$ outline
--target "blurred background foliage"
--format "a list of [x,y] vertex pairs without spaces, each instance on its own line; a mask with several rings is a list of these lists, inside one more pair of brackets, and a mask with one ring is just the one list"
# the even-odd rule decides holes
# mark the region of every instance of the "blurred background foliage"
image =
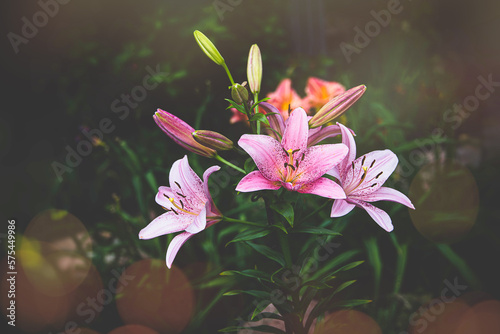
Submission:
[[[198,28],[211,38],[223,55],[237,82],[246,81],[246,61],[250,45],[257,42],[263,54],[264,76],[262,92],[272,92],[283,78],[289,77],[301,97],[308,77],[315,76],[351,87],[364,83],[368,88],[364,97],[347,112],[344,121],[357,133],[358,154],[388,147],[400,157],[400,167],[388,182],[411,197],[419,211],[435,213],[424,218],[411,216],[402,206],[383,203],[381,207],[389,210],[396,229],[390,235],[383,231],[361,210],[336,220],[330,219],[328,206],[310,223],[344,231],[339,241],[344,249],[360,251],[354,259],[367,261],[356,271],[359,281],[350,291],[351,296],[375,300],[361,309],[376,320],[385,334],[407,330],[409,316],[427,301],[440,295],[444,280],[457,278],[470,289],[499,300],[497,261],[500,249],[497,196],[500,134],[499,125],[500,92],[495,91],[455,127],[446,111],[475,93],[479,76],[500,80],[499,7],[496,1],[403,1],[401,14],[393,15],[389,23],[348,61],[339,46],[343,42],[354,45],[355,28],[374,20],[370,12],[387,9],[388,1],[233,1],[189,1],[90,1],[61,4],[58,12],[16,55],[6,37],[2,43],[2,112],[0,116],[0,146],[3,217],[17,219],[19,242],[29,222],[39,213],[51,208],[68,211],[82,221],[92,241],[92,251],[86,253],[105,283],[112,277],[112,271],[148,257],[162,259],[171,236],[140,242],[136,233],[163,210],[153,201],[158,186],[167,185],[169,166],[186,153],[156,127],[151,116],[158,107],[177,115],[196,128],[218,131],[235,141],[248,129],[242,123],[230,125],[226,101],[229,82],[221,69],[202,54],[191,33]],[[185,332],[210,333],[233,324],[233,319],[253,311],[252,298],[220,296],[238,282],[217,276],[223,270],[239,270],[253,266],[245,244],[224,245],[242,228],[216,226],[195,237],[180,252],[176,262],[195,288],[193,316]],[[225,180],[214,175],[219,191],[215,200],[221,211],[229,216],[256,221],[264,218],[261,202],[250,202],[250,195],[234,195],[235,178]],[[84,139],[81,129],[97,129],[102,118],[109,118],[116,128],[93,145],[92,152],[58,181],[51,164],[55,161],[65,163],[67,145],[75,150],[79,141]],[[21,34],[22,16],[30,17],[41,8],[34,2],[2,2],[1,31]],[[154,79],[158,84],[121,119],[113,109],[113,102],[143,83],[148,68],[159,69]],[[105,333],[128,322],[113,301],[99,317],[86,326]],[[313,196],[290,197],[300,203],[302,218],[324,202]],[[424,228],[452,222],[439,244]],[[188,153],[191,164],[198,174],[215,162]],[[61,322],[41,324],[35,331],[59,330]],[[456,225],[466,225],[454,240],[445,238]],[[230,7],[223,13],[214,6],[221,2]],[[242,159],[230,153],[223,156],[244,163]],[[432,137],[436,128],[442,136]]]

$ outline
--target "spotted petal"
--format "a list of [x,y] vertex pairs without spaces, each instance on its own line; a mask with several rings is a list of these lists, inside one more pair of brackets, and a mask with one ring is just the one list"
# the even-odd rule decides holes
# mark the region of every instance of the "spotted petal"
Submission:
[[253,171],[244,177],[238,184],[235,190],[242,192],[249,192],[263,190],[278,190],[281,186],[280,181],[271,181],[266,178],[262,175],[260,171]]
[[183,198],[184,203],[186,206],[186,210],[198,212],[204,207],[207,200],[204,191],[203,183],[201,180],[191,168],[188,162],[187,155],[176,161],[172,166],[169,176],[169,180],[172,191],[176,193],[178,197]]
[[348,201],[342,199],[338,199],[333,202],[330,216],[333,217],[340,217],[345,215],[349,213],[355,206],[354,204],[348,202]]
[[182,231],[186,229],[194,220],[195,216],[185,213],[181,211],[177,211],[176,210],[177,214],[172,211],[169,211],[159,216],[152,221],[144,228],[139,232],[139,239],[149,239],[157,237],[163,235]]
[[327,178],[321,177],[315,181],[307,184],[296,190],[301,193],[307,193],[316,195],[328,198],[337,199],[342,199],[346,198],[344,190],[335,182]]
[[258,135],[244,134],[237,143],[252,157],[257,167],[264,177],[271,181],[278,181],[283,178],[284,164],[286,161],[285,154],[280,143],[275,139],[269,136],[263,135]]
[[414,206],[408,197],[402,193],[394,189],[386,187],[380,187],[378,190],[370,194],[363,196],[363,200],[368,202],[385,201],[391,201],[395,202],[400,203],[412,209],[415,209]]
[[363,208],[372,218],[378,225],[388,232],[392,232],[393,228],[392,222],[390,216],[384,211],[376,207],[369,203],[359,200],[350,200],[350,201],[359,207]]
[[296,159],[300,159],[297,171],[297,176],[294,181],[295,184],[305,184],[314,181],[325,174],[326,172],[330,170],[342,160],[347,153],[347,147],[343,144],[329,144],[325,145],[320,145],[311,147],[307,149],[304,155],[304,161],[299,155]]
[[285,129],[281,143],[285,150],[304,150],[307,146],[309,126],[308,127],[307,115],[305,111],[301,108],[297,108],[292,111],[287,121],[286,129]]

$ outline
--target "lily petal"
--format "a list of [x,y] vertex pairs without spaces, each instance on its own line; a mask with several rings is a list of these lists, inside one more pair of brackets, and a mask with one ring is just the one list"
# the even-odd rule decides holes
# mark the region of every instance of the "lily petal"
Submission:
[[[343,175],[343,179],[342,183],[347,192],[350,196],[361,197],[374,192],[379,189],[394,171],[398,163],[398,158],[391,150],[378,150],[365,154],[354,161],[354,170],[348,168],[347,172]],[[361,183],[359,183],[362,177],[363,171],[362,166],[367,167],[366,175]],[[352,188],[352,184],[357,185],[355,189],[349,190],[348,189]],[[351,183],[351,187],[347,186]]]
[[384,211],[376,207],[369,203],[359,200],[354,200],[350,199],[350,201],[359,207],[363,208],[372,218],[378,225],[388,232],[392,232],[393,228],[392,222],[390,216]]
[[192,222],[196,218],[192,215],[182,212],[177,211],[177,214],[172,211],[169,211],[159,216],[152,221],[144,228],[139,232],[139,239],[149,239],[157,237],[163,235],[181,231],[185,230]]
[[212,173],[217,171],[220,170],[220,166],[212,166],[205,171],[203,175],[203,182],[204,186],[203,188],[205,195],[208,200],[209,201],[205,204],[208,206],[207,209],[207,214],[210,216],[222,216],[221,212],[218,209],[215,205],[212,197],[209,190],[208,181],[209,178]]
[[293,110],[288,119],[286,129],[285,129],[281,143],[283,148],[286,150],[303,150],[307,147],[308,135],[308,131],[309,129],[307,119],[307,115],[305,111],[301,108],[297,108]]
[[166,257],[166,264],[169,269],[170,269],[175,258],[178,252],[184,243],[190,238],[195,234],[193,234],[188,232],[184,232],[174,237],[168,247]]
[[332,206],[331,213],[330,217],[340,217],[345,215],[349,213],[355,206],[354,204],[350,203],[345,200],[341,199],[336,199],[333,204]]
[[356,145],[353,134],[351,132],[348,128],[340,123],[337,122],[337,124],[340,128],[342,135],[342,143],[346,145],[349,151],[345,158],[340,164],[340,168],[343,172],[344,171],[349,167],[350,167],[351,162],[355,160],[356,156]]
[[411,201],[407,196],[400,192],[394,189],[386,187],[381,187],[376,191],[370,194],[363,196],[362,200],[369,202],[383,201],[391,201],[395,202],[400,203],[412,209],[416,209],[415,208]]
[[205,229],[206,225],[206,207],[203,207],[198,216],[196,216],[192,223],[185,229],[185,231],[190,233],[195,234]]
[[[259,110],[262,109],[265,113],[269,121],[270,127],[282,136],[284,132],[285,128],[285,123],[283,117],[278,109],[274,106],[269,103],[265,102],[261,102],[259,105]],[[280,140],[274,131],[271,131],[270,134],[274,139]]]
[[167,199],[174,197],[174,193],[170,187],[162,186],[158,187],[158,192],[155,198],[156,203],[167,209],[172,209],[170,208],[174,207],[170,201]]
[[240,146],[251,156],[262,175],[270,181],[277,181],[281,179],[284,171],[284,163],[287,161],[281,145],[277,140],[269,136],[263,135],[258,135],[244,134],[237,143]]
[[328,198],[337,199],[342,199],[346,198],[344,190],[335,182],[327,178],[321,177],[315,181],[307,184],[297,190],[300,193],[307,193],[316,195]]
[[253,171],[244,177],[238,184],[235,190],[242,192],[249,192],[261,190],[275,190],[280,189],[281,185],[279,181],[271,181],[266,178],[262,175],[260,171]]
[[322,176],[340,162],[344,158],[348,151],[346,146],[343,144],[328,144],[324,145],[320,145],[311,147],[307,149],[304,155],[304,160],[300,162],[297,172],[297,176],[293,183],[297,184],[303,184],[315,181],[317,179]]
[[188,211],[194,211],[199,212],[200,209],[205,206],[207,199],[204,192],[203,183],[189,165],[187,155],[182,158],[174,162],[170,171],[169,178],[170,186],[173,191],[182,195],[183,199]]

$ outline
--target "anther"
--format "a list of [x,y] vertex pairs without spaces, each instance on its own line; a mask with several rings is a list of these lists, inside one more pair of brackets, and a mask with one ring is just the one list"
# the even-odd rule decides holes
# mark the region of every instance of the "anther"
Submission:
[[176,194],[184,198],[186,198],[186,196],[178,192],[176,192]]
[[370,168],[372,168],[376,160],[373,160],[373,161],[370,166]]
[[367,156],[363,156],[362,163],[363,166],[366,158],[366,157]]
[[183,200],[179,200],[179,201],[181,204],[182,209],[184,209],[184,205],[182,201]]
[[381,177],[379,176],[383,174],[383,171],[379,173],[375,178],[376,179],[379,177]]
[[173,209],[170,210],[173,211],[176,215],[180,215]]
[[182,190],[182,189],[179,183],[175,181],[174,182],[178,187],[178,188]]

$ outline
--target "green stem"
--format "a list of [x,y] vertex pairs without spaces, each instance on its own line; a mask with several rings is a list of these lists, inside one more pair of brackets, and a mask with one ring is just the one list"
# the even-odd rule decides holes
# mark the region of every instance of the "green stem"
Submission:
[[[260,123],[261,122],[257,121],[256,133],[259,134],[260,134]],[[258,92],[255,92],[254,95],[254,101],[259,101],[258,100]],[[256,105],[255,108],[255,113],[258,113],[259,112],[258,105]],[[253,102],[255,103],[257,102]]]
[[244,170],[238,167],[226,160],[220,156],[219,155],[215,155],[215,158],[221,162],[240,172],[244,174],[247,174]]
[[225,62],[222,65],[224,68],[230,80],[232,86],[236,85],[235,84],[235,83],[231,74]]
[[249,225],[261,227],[266,227],[262,225],[257,223],[242,220],[226,217],[225,216],[221,219],[224,221],[235,223],[239,223]]
[[285,259],[285,263],[287,268],[291,268],[293,264],[291,255],[290,246],[288,240],[284,234],[279,231],[275,231],[278,235],[279,242]]

